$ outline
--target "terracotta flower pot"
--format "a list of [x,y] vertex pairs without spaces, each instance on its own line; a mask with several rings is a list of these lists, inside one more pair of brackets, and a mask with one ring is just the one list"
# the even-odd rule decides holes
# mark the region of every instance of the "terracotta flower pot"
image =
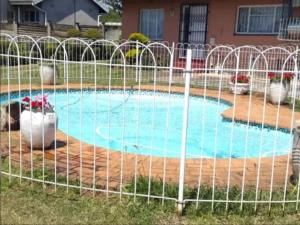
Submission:
[[[45,148],[49,148],[54,140],[55,136],[55,128],[57,125],[58,119],[55,112],[44,112],[44,115],[41,111],[36,112],[27,110],[24,110],[21,115],[20,119],[21,131],[23,137],[28,146],[31,146],[35,149],[40,149]],[[56,122],[56,126],[55,125]]]
[[276,104],[282,104],[285,100],[288,94],[289,88],[290,86],[288,82],[271,82],[269,88],[269,99],[271,103]]
[[246,94],[248,93],[250,88],[250,84],[248,83],[236,83],[236,84],[231,82],[229,83],[230,85],[230,90],[231,90],[233,94],[241,95]]

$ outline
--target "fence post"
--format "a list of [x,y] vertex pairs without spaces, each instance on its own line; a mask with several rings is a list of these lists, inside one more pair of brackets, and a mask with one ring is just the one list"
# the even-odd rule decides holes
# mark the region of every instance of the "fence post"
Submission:
[[140,42],[136,41],[136,73],[135,82],[138,82],[139,78],[138,75],[139,77],[139,43]]
[[66,46],[64,42],[63,46],[64,54],[64,85],[67,81],[66,73],[67,67],[68,67],[66,63],[67,57]]
[[174,58],[175,50],[175,44],[173,41],[172,46],[172,47],[170,59],[170,63],[169,66],[170,64],[169,75],[169,85],[171,85],[173,81],[173,72],[174,64],[174,60],[175,56]]
[[181,148],[180,166],[179,183],[179,190],[177,206],[178,214],[182,215],[183,210],[184,206],[184,187],[185,171],[186,149],[187,134],[188,124],[189,102],[190,88],[190,84],[192,68],[192,50],[187,48],[186,67],[184,73],[185,83],[184,100],[183,121],[182,127]]

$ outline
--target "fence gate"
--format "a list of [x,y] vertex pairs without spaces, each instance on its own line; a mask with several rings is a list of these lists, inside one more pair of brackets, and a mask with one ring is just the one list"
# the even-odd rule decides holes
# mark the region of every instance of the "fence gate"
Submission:
[[[180,35],[180,42],[183,43],[192,44],[190,45],[197,44],[205,44],[206,42],[207,26],[207,20],[208,6],[206,5],[183,5],[181,14]],[[203,49],[193,49],[192,53],[192,57],[195,58],[202,58],[203,56]],[[181,53],[185,56],[186,52]]]

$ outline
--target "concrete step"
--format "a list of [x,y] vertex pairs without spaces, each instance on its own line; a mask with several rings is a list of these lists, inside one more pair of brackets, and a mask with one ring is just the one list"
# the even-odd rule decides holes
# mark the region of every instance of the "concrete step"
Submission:
[[46,26],[38,25],[26,24],[22,24],[18,26],[18,34],[23,35],[37,36],[38,37],[43,36],[47,36],[47,28]]

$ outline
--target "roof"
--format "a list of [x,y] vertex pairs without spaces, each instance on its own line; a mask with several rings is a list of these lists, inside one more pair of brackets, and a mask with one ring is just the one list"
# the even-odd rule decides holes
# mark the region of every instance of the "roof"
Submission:
[[107,13],[111,10],[112,7],[109,5],[105,3],[100,0],[101,1],[97,0],[92,0]]
[[10,4],[13,5],[32,5],[32,4],[34,0],[9,0]]
[[[35,5],[40,3],[46,0],[9,0],[12,6],[13,5],[30,5],[35,4]],[[90,0],[92,1],[104,11],[107,13],[110,11],[111,8],[112,7],[100,0]]]

